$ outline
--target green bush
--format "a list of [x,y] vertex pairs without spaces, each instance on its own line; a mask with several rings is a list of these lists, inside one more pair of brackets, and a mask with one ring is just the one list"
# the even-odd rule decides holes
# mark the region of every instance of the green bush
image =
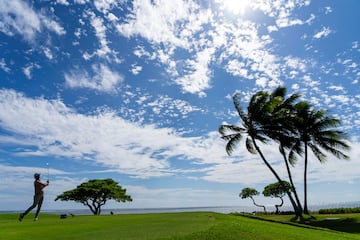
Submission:
[[357,207],[353,208],[337,208],[325,209],[321,209],[319,210],[319,214],[336,214],[353,213],[360,213],[360,207]]

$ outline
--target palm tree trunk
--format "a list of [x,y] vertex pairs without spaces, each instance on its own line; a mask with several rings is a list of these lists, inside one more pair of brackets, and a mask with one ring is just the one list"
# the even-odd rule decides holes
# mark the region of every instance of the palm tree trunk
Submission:
[[285,154],[285,148],[284,150],[283,146],[279,146],[281,147],[281,152],[283,156],[285,163],[289,179],[294,195],[297,205],[298,208],[301,212],[302,214],[302,208],[300,200],[297,193],[296,188],[293,182],[292,176],[289,164],[289,162]]
[[308,215],[309,214],[307,202],[307,173],[308,157],[307,144],[305,141],[305,155],[304,172],[304,210],[303,212]]
[[[279,182],[281,183],[282,181],[278,174],[277,173],[273,168],[268,162],[265,158],[260,149],[256,143],[255,139],[252,136],[251,138],[255,148],[259,154],[261,158],[265,164],[270,170]],[[292,196],[290,191],[287,191],[287,194],[293,207],[295,212],[296,218],[300,217],[301,220],[302,218],[302,212],[297,205]]]

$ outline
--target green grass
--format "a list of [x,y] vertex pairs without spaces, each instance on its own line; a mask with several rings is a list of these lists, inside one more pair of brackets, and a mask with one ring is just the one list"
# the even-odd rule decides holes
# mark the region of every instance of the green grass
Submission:
[[[330,229],[343,232],[360,234],[360,213],[349,213],[347,214],[314,214],[305,218],[305,222],[301,225],[304,227],[308,226],[308,227],[312,226],[317,227]],[[258,217],[261,219],[279,222],[291,224],[297,224],[290,219],[294,216],[284,215],[263,215]]]
[[[280,216],[283,218],[270,218],[263,220],[228,214],[196,212],[196,213],[139,214],[92,216],[81,216],[69,217],[65,219],[60,219],[58,215],[41,214],[38,222],[34,222],[31,213],[20,223],[17,219],[18,215],[12,214],[0,214],[0,240],[52,239],[53,240],[59,239],[66,240],[70,239],[83,240],[90,240],[97,239],[112,240],[119,239],[123,240],[132,239],[140,240],[143,239],[182,240],[199,240],[197,239],[218,240],[236,239],[247,240],[253,239],[262,240],[283,240],[287,239],[292,240],[314,239],[319,240],[325,240],[360,239],[360,231],[346,232],[339,230],[329,229],[325,226],[321,224],[320,228],[315,225],[294,225],[289,222],[290,216]],[[358,228],[360,215],[351,215],[350,217]],[[321,219],[312,222],[322,222]],[[328,216],[321,216],[325,219]]]

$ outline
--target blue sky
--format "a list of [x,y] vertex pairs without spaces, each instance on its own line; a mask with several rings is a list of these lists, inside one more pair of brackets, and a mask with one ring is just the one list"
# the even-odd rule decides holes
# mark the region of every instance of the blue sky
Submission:
[[[358,29],[360,2],[356,0],[339,1],[283,0],[266,1],[234,0],[189,1],[185,0],[134,0],[70,0],[42,1],[0,0],[0,164],[2,181],[0,181],[0,210],[23,209],[31,203],[33,172],[40,172],[45,180],[49,169],[51,184],[46,191],[45,209],[82,208],[79,204],[52,201],[56,196],[90,179],[110,177],[119,182],[135,200],[131,203],[109,203],[108,207],[128,208],[251,205],[250,200],[242,200],[237,196],[243,187],[252,187],[261,192],[265,186],[275,180],[258,156],[249,154],[241,144],[230,158],[225,151],[225,143],[216,131],[223,122],[240,123],[230,97],[236,92],[240,92],[245,106],[251,95],[260,90],[271,90],[278,86],[286,86],[289,93],[298,92],[318,108],[329,110],[332,115],[342,120],[342,129],[351,135],[350,161],[339,160],[329,155],[327,163],[321,164],[311,156],[309,168],[309,205],[318,204],[359,201],[360,167],[360,90],[360,33]],[[276,145],[261,146],[269,161],[285,180],[286,176]],[[292,170],[298,189],[302,193],[302,176],[303,164],[300,160]],[[274,200],[260,197],[259,202],[270,205]]]

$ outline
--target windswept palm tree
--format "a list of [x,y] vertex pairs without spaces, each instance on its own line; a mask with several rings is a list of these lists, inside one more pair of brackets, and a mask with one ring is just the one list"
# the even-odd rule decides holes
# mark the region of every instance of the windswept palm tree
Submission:
[[[269,112],[272,114],[266,118],[262,120],[262,124],[268,136],[279,144],[279,151],[283,157],[291,187],[291,191],[294,195],[299,210],[302,214],[302,209],[300,200],[291,174],[290,165],[294,165],[297,159],[291,154],[287,155],[286,150],[292,149],[292,153],[302,154],[302,148],[296,148],[294,143],[297,140],[295,136],[296,129],[294,129],[291,119],[294,117],[295,111],[294,105],[297,103],[299,98],[301,94],[295,93],[286,98],[286,87],[278,87],[271,93],[270,98],[268,102],[269,106]],[[286,186],[283,186],[285,190]]]
[[[235,107],[242,121],[242,126],[231,125],[227,124],[222,124],[219,129],[222,138],[228,141],[226,145],[226,151],[230,156],[234,149],[244,136],[246,136],[245,143],[247,149],[250,153],[254,154],[258,153],[264,163],[276,178],[278,182],[282,182],[281,178],[265,157],[258,145],[257,142],[266,143],[272,138],[280,139],[280,134],[283,130],[279,122],[272,117],[275,110],[279,112],[279,114],[275,116],[280,118],[280,112],[286,113],[286,109],[281,107],[281,103],[286,105],[286,103],[281,96],[284,91],[278,88],[274,91],[272,95],[266,92],[260,91],[253,95],[247,108],[247,113],[242,110],[240,106],[240,98],[239,94],[235,94],[233,97]],[[301,217],[301,211],[292,196],[290,190],[287,193],[292,204],[297,217]],[[290,134],[282,134],[285,136],[290,136]],[[294,101],[296,98],[294,95]]]
[[[317,159],[322,163],[326,160],[327,157],[323,151],[329,152],[340,159],[349,159],[349,156],[341,151],[347,151],[351,148],[347,143],[348,137],[344,132],[336,129],[340,125],[341,121],[328,115],[326,111],[320,110],[314,110],[312,106],[308,102],[302,101],[295,105],[296,111],[296,116],[291,120],[298,134],[297,140],[293,145],[293,149],[303,148],[302,152],[304,153],[304,213],[309,214],[307,199],[307,179],[308,157],[308,150],[310,149]],[[290,152],[291,157],[295,157],[294,150]]]

